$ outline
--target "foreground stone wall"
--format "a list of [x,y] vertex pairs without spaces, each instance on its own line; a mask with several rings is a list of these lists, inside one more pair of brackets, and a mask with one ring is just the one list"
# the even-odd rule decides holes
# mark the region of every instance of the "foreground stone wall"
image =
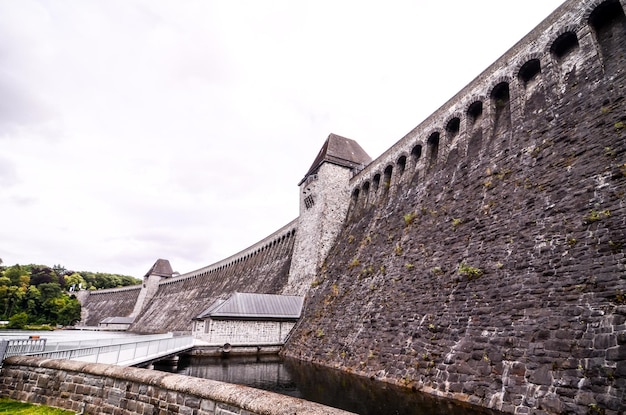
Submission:
[[626,20],[623,3],[616,1],[569,1],[467,87],[352,180],[352,203],[347,223],[313,283],[303,317],[284,350],[287,355],[436,394],[518,414],[594,413],[619,414],[626,412],[626,104]]
[[28,402],[66,409],[90,415],[106,413],[120,415],[148,414],[241,415],[291,415],[296,413],[300,415],[349,415],[349,412],[266,391],[204,379],[190,377],[151,370],[65,360],[50,360],[28,357],[13,357],[4,361],[0,379],[0,396]]

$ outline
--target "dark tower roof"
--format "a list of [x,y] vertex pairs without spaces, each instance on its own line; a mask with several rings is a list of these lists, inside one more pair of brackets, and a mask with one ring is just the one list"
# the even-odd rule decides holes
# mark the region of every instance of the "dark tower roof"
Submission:
[[310,168],[299,185],[309,176],[315,173],[324,162],[329,162],[337,165],[354,169],[354,168],[369,164],[372,160],[371,158],[356,141],[331,133],[328,137]]
[[170,277],[174,274],[171,266],[168,260],[164,259],[158,259],[146,274],[144,278],[151,275],[155,275],[163,277]]

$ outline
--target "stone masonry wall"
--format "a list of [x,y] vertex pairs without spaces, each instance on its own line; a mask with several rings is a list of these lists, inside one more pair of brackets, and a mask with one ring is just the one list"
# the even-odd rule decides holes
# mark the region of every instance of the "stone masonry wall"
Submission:
[[[351,169],[330,163],[324,163],[314,175],[307,178],[300,188],[300,214],[298,220],[298,237],[295,243],[288,283],[280,294],[304,296],[315,277],[317,270],[333,245],[338,234],[341,230],[349,207],[349,190],[346,185],[351,175]],[[310,197],[313,202],[307,206],[304,199]]]
[[141,333],[192,332],[192,319],[208,308],[217,298],[225,299],[235,292],[246,292],[270,294],[279,294],[287,282],[296,231],[294,221],[263,240],[242,252],[210,266],[173,278],[163,280],[150,303],[146,305],[130,328],[130,331]]
[[0,395],[21,401],[47,405],[83,413],[87,415],[103,414],[126,415],[142,414],[149,415],[183,414],[188,415],[291,415],[295,413],[302,415],[350,415],[348,412],[286,396],[243,386],[151,370],[65,360],[48,360],[30,357],[13,357],[5,360],[0,377]]
[[234,346],[239,345],[275,345],[284,343],[287,336],[295,324],[294,322],[276,321],[260,321],[214,320],[207,319],[203,321],[196,321],[194,325],[194,330],[193,334],[195,339],[201,340],[213,345],[223,345],[228,343]]
[[141,285],[136,286],[94,291],[79,291],[77,294],[84,292],[89,294],[82,302],[81,317],[80,325],[93,326],[98,326],[99,322],[108,317],[123,316],[128,316],[132,312],[141,289]]
[[284,354],[400,385],[517,414],[621,414],[626,412],[626,111],[626,21],[623,4],[618,1],[571,1],[563,6],[451,100],[351,180],[352,200],[348,221],[312,285],[302,320],[288,341]]

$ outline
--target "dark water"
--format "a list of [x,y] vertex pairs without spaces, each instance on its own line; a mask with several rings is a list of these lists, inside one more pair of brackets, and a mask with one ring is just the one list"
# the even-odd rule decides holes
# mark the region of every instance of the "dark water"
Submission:
[[181,356],[177,367],[155,364],[155,369],[203,378],[250,386],[312,401],[354,412],[361,415],[463,415],[498,414],[498,412],[467,406],[372,380],[331,369],[291,359],[283,359],[277,356],[233,356],[222,358]]

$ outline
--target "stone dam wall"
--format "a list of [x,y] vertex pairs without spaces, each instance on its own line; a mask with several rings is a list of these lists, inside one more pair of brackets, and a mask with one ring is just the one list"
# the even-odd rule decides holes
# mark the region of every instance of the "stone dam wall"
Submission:
[[89,301],[81,301],[83,305],[81,312],[81,325],[92,326],[98,326],[99,322],[109,317],[130,315],[132,312],[141,290],[141,286],[132,286],[128,287],[98,290],[90,292],[85,290],[76,292],[77,297],[88,295]]
[[210,266],[177,277],[162,280],[155,295],[148,305],[140,312],[129,330],[140,333],[187,332],[192,331],[192,319],[208,308],[216,299],[225,299],[235,292],[250,292],[268,294],[279,294],[287,282],[295,237],[297,221],[293,221],[258,243],[235,255]]
[[517,414],[622,414],[626,412],[626,82],[626,20],[623,1],[568,1],[469,85],[350,181],[352,200],[347,222],[310,288],[304,315],[284,349],[284,354],[415,389]]
[[13,357],[5,360],[0,379],[0,395],[21,401],[47,405],[86,414],[113,414],[117,415],[154,414],[237,415],[348,415],[352,413],[295,398],[247,387],[152,370],[64,360],[49,360],[31,357]]

